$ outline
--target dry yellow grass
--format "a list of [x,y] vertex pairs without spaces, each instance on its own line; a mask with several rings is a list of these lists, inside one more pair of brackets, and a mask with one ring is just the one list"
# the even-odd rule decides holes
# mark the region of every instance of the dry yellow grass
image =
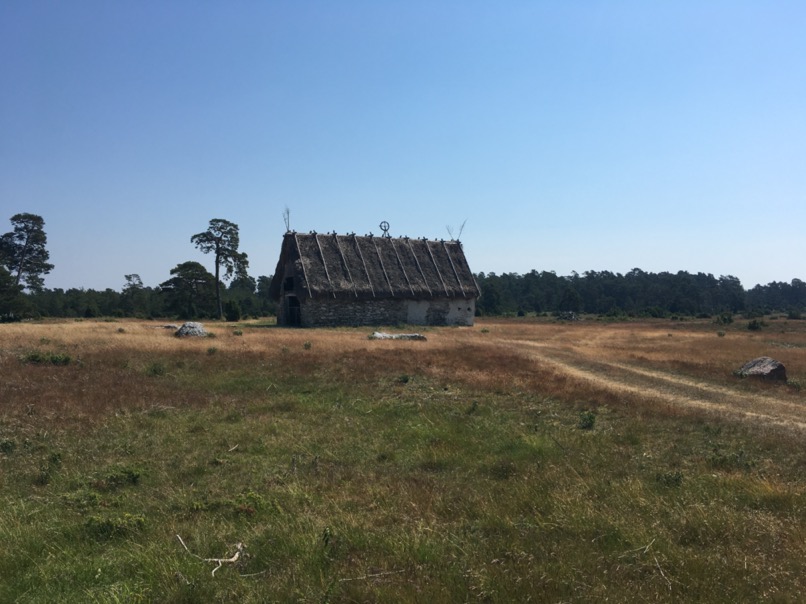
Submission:
[[[801,390],[806,364],[806,334],[800,322],[782,322],[760,334],[737,327],[720,337],[715,326],[705,322],[671,325],[667,322],[651,322],[616,324],[596,323],[562,324],[539,324],[525,327],[509,322],[488,327],[495,345],[530,357],[536,367],[554,376],[554,381],[565,381],[565,398],[591,397],[589,402],[628,405],[664,413],[705,413],[729,419],[740,420],[798,430],[806,429],[806,398]],[[733,373],[747,361],[762,355],[770,356],[782,362],[788,368],[789,386],[761,381],[739,379]]]
[[[716,327],[706,322],[673,323],[666,321],[615,323],[587,322],[564,324],[542,321],[482,320],[473,328],[428,328],[428,341],[368,341],[369,329],[285,329],[245,323],[238,326],[244,335],[235,335],[233,325],[220,323],[206,324],[212,338],[177,338],[160,324],[145,321],[81,322],[55,322],[0,325],[0,356],[6,377],[0,391],[6,401],[35,401],[43,408],[69,415],[149,405],[149,397],[164,386],[142,378],[150,363],[182,357],[213,365],[215,351],[246,364],[280,362],[291,373],[330,372],[339,379],[366,380],[388,373],[390,366],[401,374],[421,372],[446,381],[459,380],[470,385],[498,391],[533,390],[585,406],[614,405],[667,414],[702,413],[801,430],[806,427],[806,393],[793,386],[803,383],[806,364],[806,328],[799,322],[779,321],[761,332],[751,332],[737,325],[719,338]],[[86,375],[18,364],[15,359],[29,350],[56,350],[70,355],[77,362],[104,366],[104,372],[93,372],[91,384],[77,383]],[[748,360],[761,355],[769,355],[786,364],[792,386],[737,379],[732,373]],[[201,395],[172,393],[177,403],[193,404]]]

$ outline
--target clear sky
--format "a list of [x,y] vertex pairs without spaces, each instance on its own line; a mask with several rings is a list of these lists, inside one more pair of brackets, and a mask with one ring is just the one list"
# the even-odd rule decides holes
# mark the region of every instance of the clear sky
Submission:
[[273,1],[139,0],[130,2],[7,0],[0,2],[0,233],[11,230],[10,216],[23,211],[43,216],[53,270],[45,287],[122,288],[125,274],[137,273],[149,287],[168,279],[170,269],[189,259],[213,266],[189,241],[215,217],[237,223],[253,277],[273,274],[284,230],[283,209],[290,208],[292,229],[380,234],[379,222],[389,221],[393,236],[446,238],[466,223],[461,238],[473,272],[583,271],[685,271],[737,276],[745,287],[806,276],[806,2],[766,0],[633,0],[478,1],[470,0]]

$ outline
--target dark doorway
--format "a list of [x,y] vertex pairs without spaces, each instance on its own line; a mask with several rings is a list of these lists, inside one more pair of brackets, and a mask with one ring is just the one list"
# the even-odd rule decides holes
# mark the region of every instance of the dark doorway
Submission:
[[286,298],[287,302],[286,324],[290,326],[301,326],[301,309],[299,299],[295,296],[289,296]]

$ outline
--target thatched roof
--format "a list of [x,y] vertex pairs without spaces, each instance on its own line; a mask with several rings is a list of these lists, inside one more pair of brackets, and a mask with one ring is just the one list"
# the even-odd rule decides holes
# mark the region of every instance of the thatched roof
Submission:
[[269,292],[273,298],[279,299],[283,291],[287,263],[293,264],[294,290],[299,298],[321,298],[326,297],[344,299],[401,298],[410,299],[453,298],[474,298],[479,296],[480,291],[466,260],[461,244],[457,241],[451,241],[347,235],[287,232],[284,237],[281,253]]

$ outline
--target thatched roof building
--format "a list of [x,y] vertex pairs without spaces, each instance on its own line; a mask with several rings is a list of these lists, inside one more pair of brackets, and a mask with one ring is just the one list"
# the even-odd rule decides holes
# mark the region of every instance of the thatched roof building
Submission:
[[403,238],[288,232],[284,237],[279,261],[268,293],[279,302],[278,324],[313,326],[319,325],[446,324],[472,325],[475,312],[475,301],[480,292],[459,242]]

